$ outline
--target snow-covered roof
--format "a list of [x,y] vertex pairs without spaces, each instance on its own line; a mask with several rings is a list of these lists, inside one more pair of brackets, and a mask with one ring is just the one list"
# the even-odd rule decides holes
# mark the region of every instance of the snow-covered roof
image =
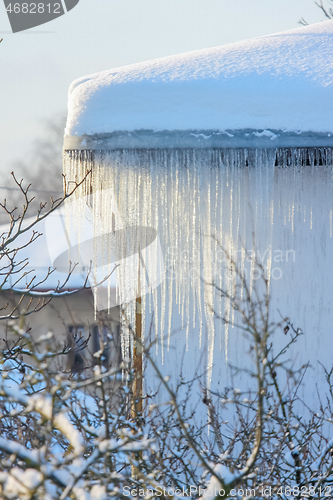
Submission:
[[[65,229],[65,213],[63,209],[58,209],[34,225],[32,229],[18,236],[9,248],[20,248],[15,258],[16,271],[11,273],[2,289],[25,290],[31,280],[35,277],[28,288],[39,293],[51,293],[60,286],[62,292],[55,295],[59,296],[75,289],[81,289],[85,284],[90,264],[89,259],[93,259],[92,245],[88,249],[88,256],[82,257],[73,243],[68,239],[68,235]],[[110,277],[110,287],[115,295],[116,281],[116,273]],[[70,268],[70,261],[77,266],[67,282],[68,273]],[[35,218],[27,218],[24,222],[24,228],[35,222]],[[0,229],[0,235],[7,234],[9,226],[4,224]],[[0,266],[2,267],[8,264],[4,255]],[[40,235],[31,242],[33,237],[33,230]],[[86,284],[87,288],[94,284],[91,279]],[[101,288],[106,287],[106,283],[102,283]],[[87,239],[88,243],[93,240]],[[106,275],[102,273],[103,278]],[[21,272],[17,272],[21,268]],[[48,273],[53,270],[51,274]]]
[[80,78],[72,83],[69,93],[69,108],[65,139],[65,149],[111,149],[115,147],[143,147],[186,146],[235,146],[280,145],[333,146],[333,20],[288,31],[222,46],[195,51],[122,67]]

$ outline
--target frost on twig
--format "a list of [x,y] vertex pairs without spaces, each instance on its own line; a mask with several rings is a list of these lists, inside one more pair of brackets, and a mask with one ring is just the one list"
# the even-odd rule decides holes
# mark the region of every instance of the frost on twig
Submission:
[[[6,301],[0,305],[0,320],[17,319],[23,315],[28,315],[38,312],[49,303],[52,297],[70,293],[66,288],[69,280],[75,270],[76,264],[70,263],[67,278],[53,290],[46,293],[39,291],[41,287],[53,273],[53,269],[48,268],[43,277],[37,278],[34,270],[28,269],[29,260],[21,254],[40,237],[41,233],[36,229],[36,225],[62,206],[65,201],[74,194],[90,174],[89,170],[81,181],[69,186],[64,177],[64,195],[57,199],[50,199],[49,203],[41,203],[34,218],[27,219],[28,212],[34,198],[30,196],[30,185],[24,186],[23,180],[18,180],[12,171],[12,175],[14,182],[22,197],[22,208],[10,207],[6,199],[0,203],[0,208],[7,217],[8,224],[0,236],[0,292]],[[88,273],[83,288],[87,287],[89,272]],[[20,285],[25,280],[25,289]],[[21,236],[26,235],[23,241]]]
[[[254,261],[262,280],[252,290],[235,262],[227,255],[231,266],[238,277],[232,293],[211,283],[224,299],[230,300],[235,313],[234,327],[237,334],[247,339],[247,351],[242,353],[250,362],[230,367],[230,384],[221,379],[219,391],[208,390],[203,373],[193,380],[173,380],[163,374],[151,351],[154,342],[150,331],[143,342],[131,329],[130,333],[143,352],[145,362],[150,363],[160,384],[160,394],[143,393],[143,415],[139,420],[132,417],[133,380],[137,376],[130,359],[106,368],[102,361],[102,351],[91,357],[91,368],[74,374],[56,368],[56,362],[83,347],[86,339],[79,337],[55,350],[52,336],[46,333],[36,339],[13,318],[9,326],[15,339],[10,343],[5,339],[0,355],[0,498],[63,500],[71,498],[91,500],[98,498],[177,498],[191,495],[197,498],[268,498],[262,492],[268,492],[273,499],[282,498],[280,488],[290,487],[296,499],[304,489],[319,498],[333,482],[333,444],[331,430],[333,415],[332,393],[332,369],[323,368],[328,390],[326,400],[319,399],[319,412],[313,410],[311,403],[301,400],[300,386],[309,364],[297,367],[290,357],[290,350],[304,334],[281,310],[278,322],[272,321],[269,285],[262,267]],[[235,383],[241,373],[252,383],[245,387]],[[198,420],[196,411],[202,407],[206,409],[207,421]],[[212,311],[224,324],[231,319]],[[194,396],[198,405],[191,405]]]

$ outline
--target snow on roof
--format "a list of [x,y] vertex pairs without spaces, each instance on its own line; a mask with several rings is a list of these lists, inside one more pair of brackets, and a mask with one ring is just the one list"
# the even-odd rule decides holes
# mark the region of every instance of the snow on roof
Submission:
[[153,138],[153,147],[162,143],[168,135],[178,131],[183,142],[185,135],[190,145],[195,142],[210,145],[233,143],[233,138],[253,144],[261,142],[273,146],[281,142],[281,138],[293,138],[291,143],[304,140],[307,146],[319,139],[320,145],[333,145],[333,20],[288,31],[222,46],[195,51],[122,67],[80,78],[73,82],[69,91],[69,110],[65,138],[65,149],[107,148],[145,145],[148,137]]
[[[75,249],[75,244],[69,241],[67,232],[65,228],[65,213],[63,209],[58,209],[39,222],[30,230],[17,237],[9,248],[20,248],[15,258],[16,268],[16,273],[12,272],[4,285],[3,289],[25,290],[27,286],[35,292],[46,293],[52,293],[59,285],[63,294],[76,289],[80,289],[84,286],[89,268],[89,258],[93,258],[91,249],[90,254],[84,259]],[[114,293],[116,286],[116,273],[110,278],[110,286]],[[2,225],[0,229],[0,236],[8,232],[9,225]],[[75,270],[67,282],[71,259],[72,266],[76,264]],[[34,222],[35,218],[27,218],[24,222],[24,228]],[[8,264],[5,254],[1,263],[1,268]],[[37,231],[40,235],[31,242],[33,231]],[[89,287],[92,283],[90,279],[85,286]],[[53,269],[52,273],[48,276],[49,270]],[[61,297],[61,292],[56,294]],[[32,283],[28,286],[34,276]],[[17,272],[20,268],[22,272]]]

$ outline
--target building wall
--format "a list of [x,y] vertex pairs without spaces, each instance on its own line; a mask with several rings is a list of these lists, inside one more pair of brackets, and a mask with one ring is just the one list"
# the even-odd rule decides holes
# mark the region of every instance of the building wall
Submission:
[[[6,307],[3,311],[3,316],[11,311],[15,305],[19,304],[17,310],[17,318],[14,322],[0,321],[0,341],[2,348],[6,340],[12,344],[17,336],[15,330],[30,330],[35,340],[49,332],[53,333],[52,347],[54,347],[54,351],[63,349],[64,345],[70,343],[75,344],[75,338],[82,336],[82,340],[86,340],[86,346],[82,351],[76,348],[72,350],[71,354],[62,357],[60,369],[76,372],[91,367],[98,359],[92,355],[101,348],[100,339],[104,341],[106,345],[101,359],[107,367],[121,363],[120,349],[119,308],[114,306],[109,313],[105,311],[99,312],[95,315],[91,290],[81,290],[75,294],[67,296],[55,297],[47,304],[42,307],[42,303],[34,298],[29,307],[30,297],[25,297],[20,303],[21,295],[10,291],[1,291],[0,302],[0,307]],[[25,310],[29,315],[24,315]]]

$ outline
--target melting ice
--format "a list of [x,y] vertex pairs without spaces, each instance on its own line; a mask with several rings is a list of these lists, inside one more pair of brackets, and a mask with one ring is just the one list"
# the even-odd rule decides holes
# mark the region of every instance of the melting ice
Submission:
[[[97,243],[103,245],[97,236],[117,229],[138,228],[122,235],[115,248],[109,250],[124,256],[142,228],[154,228],[163,256],[162,265],[149,241],[144,244],[141,234],[140,247],[129,265],[124,258],[117,269],[117,285],[118,303],[122,305],[122,341],[123,357],[131,356],[129,325],[135,326],[136,296],[142,295],[142,316],[144,341],[154,341],[154,353],[164,366],[163,371],[190,377],[199,369],[206,373],[207,388],[216,387],[217,380],[226,382],[228,362],[241,364],[246,342],[237,328],[238,319],[228,297],[233,297],[239,285],[239,277],[231,260],[245,273],[252,294],[258,277],[251,254],[263,266],[272,298],[272,319],[278,321],[280,312],[307,332],[298,347],[302,359],[307,356],[324,361],[331,336],[330,305],[333,245],[332,232],[333,189],[332,149],[296,149],[229,149],[187,149],[90,151],[65,151],[65,173],[68,180],[80,180],[90,168],[92,172],[76,194],[85,204],[88,196]],[[87,209],[83,205],[75,216],[77,229],[84,224]],[[111,259],[105,258],[105,270],[109,272]],[[95,255],[102,251],[101,247],[95,246]]]

